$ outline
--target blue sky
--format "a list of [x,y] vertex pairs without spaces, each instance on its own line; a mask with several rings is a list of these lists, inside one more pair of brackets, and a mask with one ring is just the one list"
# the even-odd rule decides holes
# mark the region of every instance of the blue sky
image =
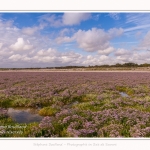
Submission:
[[75,65],[81,66],[109,64],[132,62],[140,64],[143,63],[150,63],[150,13],[125,13],[113,12],[109,13],[99,12],[62,12],[54,13],[50,12],[46,13],[22,13],[0,13],[0,67],[48,67]]

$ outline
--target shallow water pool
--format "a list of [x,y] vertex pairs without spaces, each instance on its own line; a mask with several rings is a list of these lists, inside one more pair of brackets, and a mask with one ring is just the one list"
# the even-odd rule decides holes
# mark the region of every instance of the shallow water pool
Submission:
[[40,122],[43,118],[44,117],[39,115],[37,110],[30,109],[28,108],[29,109],[21,108],[8,108],[8,114],[15,122],[20,123],[27,123],[36,122]]
[[120,95],[123,97],[129,97],[129,95],[124,92],[120,92]]

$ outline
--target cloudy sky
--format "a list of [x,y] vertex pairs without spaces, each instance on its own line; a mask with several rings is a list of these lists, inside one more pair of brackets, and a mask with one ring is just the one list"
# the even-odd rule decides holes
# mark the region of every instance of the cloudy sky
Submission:
[[96,13],[86,12],[88,13],[80,12],[51,13],[53,12],[45,13],[37,13],[0,13],[0,68],[10,67],[44,67],[67,66],[71,66],[75,65],[82,66],[95,65],[110,64],[108,65],[119,63],[133,62],[138,64],[145,63],[150,63],[150,13],[101,13],[103,12]]

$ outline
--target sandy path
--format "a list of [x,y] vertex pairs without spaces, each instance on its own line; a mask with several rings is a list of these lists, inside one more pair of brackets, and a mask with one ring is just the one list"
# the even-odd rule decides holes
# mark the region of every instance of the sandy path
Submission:
[[145,72],[150,73],[150,71],[140,70],[109,70],[107,71],[103,70],[93,71],[95,70],[84,71],[80,71],[66,70],[6,70],[4,71],[0,71],[1,72]]

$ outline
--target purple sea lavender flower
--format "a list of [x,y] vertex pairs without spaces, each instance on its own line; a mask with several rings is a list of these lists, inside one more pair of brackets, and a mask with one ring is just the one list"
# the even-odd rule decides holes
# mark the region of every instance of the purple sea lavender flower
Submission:
[[70,121],[71,117],[72,116],[68,116],[64,118],[62,122],[64,124],[68,123]]
[[47,116],[43,118],[39,125],[40,128],[49,128],[54,129],[52,124],[51,121],[52,123],[51,117]]

